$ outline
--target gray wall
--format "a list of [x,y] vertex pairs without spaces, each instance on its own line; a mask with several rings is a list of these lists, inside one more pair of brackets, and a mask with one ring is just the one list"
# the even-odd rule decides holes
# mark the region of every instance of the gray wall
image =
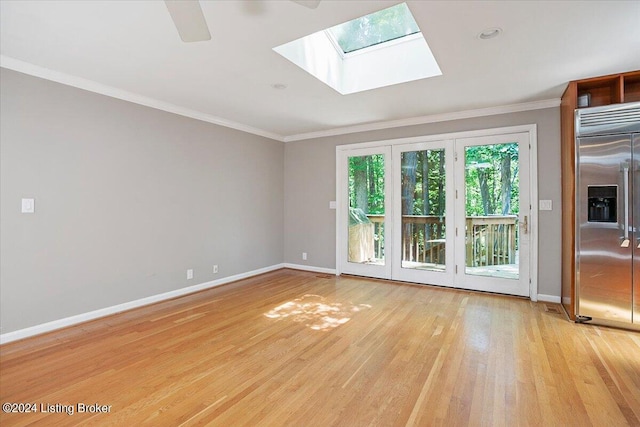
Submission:
[[[4,333],[283,262],[283,143],[164,112],[2,69],[0,78],[2,121],[0,139],[1,174],[0,247],[0,324]],[[35,198],[36,214],[20,214],[21,198]],[[186,269],[194,268],[195,279],[186,281]],[[213,276],[212,265],[219,264],[219,274]]]
[[[287,143],[285,149],[285,262],[327,268],[335,268],[335,210],[329,210],[329,201],[336,199],[335,147],[339,145],[416,136],[429,135],[529,124],[537,124],[538,140],[538,177],[539,199],[550,199],[553,203],[553,211],[539,211],[539,294],[560,296],[561,252],[561,224],[560,113],[559,108],[546,109],[413,126],[314,139]],[[307,262],[301,259],[301,252],[308,252]]]
[[[283,143],[148,108],[2,69],[0,79],[2,122],[0,128],[0,324],[4,333],[284,262],[335,269],[335,212],[327,206],[335,197],[335,145],[535,123],[538,127],[539,199],[552,199],[555,210],[540,212],[539,293],[560,296],[560,128],[558,108],[484,117]],[[20,198],[36,198],[36,214],[20,214]],[[195,279],[186,281],[187,268],[194,268]],[[218,264],[221,272],[213,276],[212,265]],[[308,252],[308,261],[301,260],[301,252]]]

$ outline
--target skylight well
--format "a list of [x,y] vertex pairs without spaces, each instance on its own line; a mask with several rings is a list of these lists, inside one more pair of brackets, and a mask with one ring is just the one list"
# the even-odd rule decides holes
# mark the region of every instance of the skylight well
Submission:
[[275,51],[328,85],[344,95],[435,76],[442,74],[439,67],[406,3],[403,3],[335,26],[274,48]]

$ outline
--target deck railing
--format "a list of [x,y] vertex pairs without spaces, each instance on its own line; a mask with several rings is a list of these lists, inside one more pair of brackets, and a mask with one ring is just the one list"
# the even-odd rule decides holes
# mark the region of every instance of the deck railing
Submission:
[[374,226],[374,254],[375,259],[379,260],[384,258],[384,221],[385,215],[381,215],[367,214],[367,216]]
[[485,216],[467,217],[466,222],[466,258],[468,267],[488,266],[493,265],[515,264],[516,260],[518,221],[518,217],[514,215],[507,215],[505,216]]
[[[466,263],[468,267],[511,264],[516,263],[517,239],[517,216],[512,215],[504,216],[475,216],[466,218]],[[445,264],[445,230],[444,217],[435,216],[403,215],[402,259],[406,261],[424,263]],[[382,258],[384,251],[384,215],[366,215],[374,225],[374,250],[376,259]]]

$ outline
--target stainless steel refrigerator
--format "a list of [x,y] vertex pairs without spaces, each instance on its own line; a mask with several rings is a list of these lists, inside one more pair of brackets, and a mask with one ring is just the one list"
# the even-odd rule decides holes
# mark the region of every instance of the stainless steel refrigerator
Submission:
[[640,102],[635,102],[576,110],[576,263],[576,280],[577,321],[582,322],[610,323],[622,326],[640,327]]

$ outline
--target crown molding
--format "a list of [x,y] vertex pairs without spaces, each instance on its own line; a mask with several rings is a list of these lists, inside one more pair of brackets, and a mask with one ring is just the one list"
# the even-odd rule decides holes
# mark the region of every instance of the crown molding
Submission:
[[206,122],[283,142],[292,142],[324,137],[418,125],[432,123],[511,113],[556,107],[560,106],[560,99],[552,99],[456,112],[422,116],[388,121],[382,121],[285,136],[184,107],[106,85],[90,80],[42,67],[4,55],[0,55],[0,67],[78,88],[111,97]]
[[74,87],[115,98],[164,111],[229,128],[284,142],[284,136],[212,115],[189,109],[184,107],[103,84],[93,81],[39,66],[0,54],[0,67]]
[[337,128],[314,132],[291,135],[284,137],[284,142],[292,142],[324,137],[379,130],[424,124],[456,120],[511,113],[556,107],[560,106],[560,99],[549,99],[545,100],[494,107],[431,115],[387,121],[374,122],[365,124]]

